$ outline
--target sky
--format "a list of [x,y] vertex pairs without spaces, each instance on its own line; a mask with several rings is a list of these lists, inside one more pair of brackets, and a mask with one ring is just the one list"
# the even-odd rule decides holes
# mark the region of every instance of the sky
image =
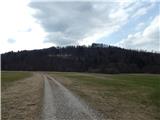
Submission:
[[129,49],[144,50],[149,51],[160,52],[160,0],[120,0],[115,0],[113,3],[113,0],[56,0],[13,0],[15,1],[7,0],[2,0],[0,6],[0,13],[1,17],[0,28],[1,35],[0,36],[0,53],[4,53],[10,51],[16,51],[38,49],[47,48],[53,46],[83,45],[90,45],[93,43],[101,43],[120,47]]

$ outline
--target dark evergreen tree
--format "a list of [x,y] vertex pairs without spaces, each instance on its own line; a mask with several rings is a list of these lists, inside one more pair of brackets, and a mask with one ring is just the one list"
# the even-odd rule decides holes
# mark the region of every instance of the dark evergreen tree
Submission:
[[146,52],[142,51],[130,50],[120,48],[101,44],[95,44],[95,43],[88,47],[84,46],[79,46],[57,47],[53,47],[46,49],[34,50],[28,51],[10,52],[3,54],[1,54],[1,69],[4,70],[19,70],[40,71],[69,71],[90,72],[112,73],[160,73],[160,54],[158,53]]

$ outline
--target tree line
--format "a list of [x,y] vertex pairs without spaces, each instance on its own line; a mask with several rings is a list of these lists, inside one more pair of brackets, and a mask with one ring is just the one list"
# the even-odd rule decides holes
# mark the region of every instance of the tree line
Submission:
[[2,54],[1,55],[1,69],[4,70],[11,70],[42,71],[66,71],[87,72],[109,73],[160,73],[160,54],[158,53],[149,52],[134,50],[123,49],[118,47],[103,45],[105,44],[97,44],[95,43],[90,46],[77,46],[57,47],[53,47],[45,49],[27,51],[27,50],[15,52],[10,52]]

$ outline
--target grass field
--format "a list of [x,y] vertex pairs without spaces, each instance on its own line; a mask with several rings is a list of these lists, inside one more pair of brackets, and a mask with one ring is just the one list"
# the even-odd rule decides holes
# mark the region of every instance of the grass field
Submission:
[[18,72],[14,71],[2,71],[1,74],[1,81],[2,85],[0,86],[2,86],[2,90],[6,88],[8,86],[15,81],[29,77],[33,74],[29,72],[20,72],[16,71]]
[[42,104],[41,106],[41,104],[43,92],[43,79],[39,74],[35,74],[30,72],[21,72],[15,71],[17,72],[11,71],[3,71],[1,75],[2,75],[2,85],[1,100],[2,120],[39,120],[40,112]]
[[60,78],[56,80],[58,80],[73,92],[80,96],[98,111],[104,114],[104,117],[113,120],[160,120],[160,75],[146,74],[124,74],[110,75],[106,74],[80,73],[54,72],[56,73],[48,73],[51,75],[56,78]]

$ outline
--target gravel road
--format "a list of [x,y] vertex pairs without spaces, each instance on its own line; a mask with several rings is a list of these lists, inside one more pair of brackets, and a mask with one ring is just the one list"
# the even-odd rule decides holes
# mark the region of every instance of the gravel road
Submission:
[[84,102],[81,101],[75,96],[67,89],[61,84],[53,78],[47,75],[44,75],[44,97],[43,104],[42,117],[41,115],[42,120],[100,120],[100,117],[88,107],[87,106]]

